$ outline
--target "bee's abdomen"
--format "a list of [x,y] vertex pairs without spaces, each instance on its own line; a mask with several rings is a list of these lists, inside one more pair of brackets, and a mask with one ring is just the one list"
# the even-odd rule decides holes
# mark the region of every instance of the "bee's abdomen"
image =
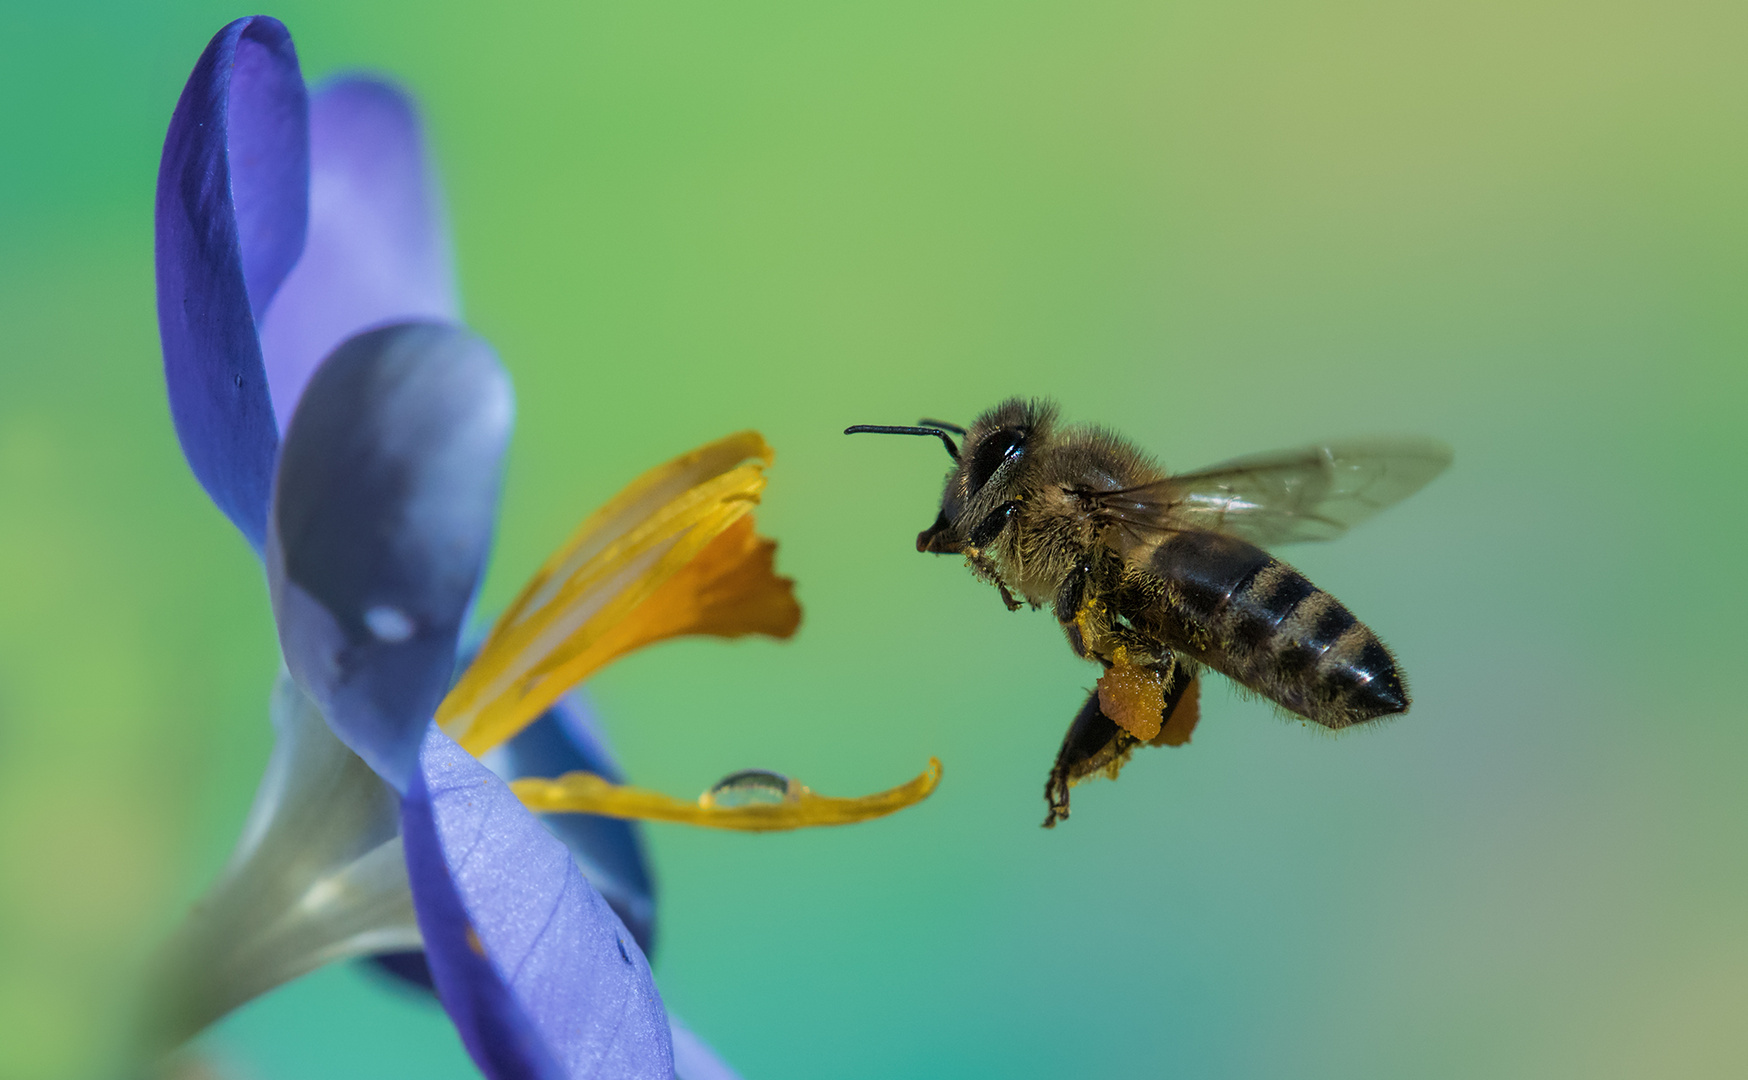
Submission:
[[1187,531],[1171,535],[1153,554],[1153,572],[1165,580],[1162,633],[1172,645],[1296,713],[1333,729],[1405,710],[1410,702],[1393,657],[1379,639],[1330,594],[1314,587],[1302,574],[1249,543],[1216,533]]

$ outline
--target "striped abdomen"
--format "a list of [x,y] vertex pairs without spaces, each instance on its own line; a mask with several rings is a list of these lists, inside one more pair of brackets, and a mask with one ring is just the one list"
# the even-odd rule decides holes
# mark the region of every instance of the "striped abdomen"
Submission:
[[1171,535],[1152,555],[1150,570],[1165,582],[1165,593],[1142,619],[1170,645],[1298,714],[1334,729],[1407,709],[1409,700],[1392,656],[1378,638],[1330,594],[1314,587],[1303,575],[1259,548],[1238,539],[1211,532],[1187,531]]

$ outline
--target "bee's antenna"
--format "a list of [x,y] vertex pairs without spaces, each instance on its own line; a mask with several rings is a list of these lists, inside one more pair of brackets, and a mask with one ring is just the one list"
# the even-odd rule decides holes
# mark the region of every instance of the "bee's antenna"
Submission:
[[[942,440],[949,454],[955,461],[959,460],[958,448],[947,432],[940,427],[882,426],[878,425],[856,425],[845,429],[845,434],[866,433],[898,434],[936,436]],[[954,426],[954,430],[963,434],[962,430]]]
[[958,425],[951,423],[928,418],[923,418],[918,421],[919,425],[941,428],[954,433],[962,437],[966,434],[966,429]]

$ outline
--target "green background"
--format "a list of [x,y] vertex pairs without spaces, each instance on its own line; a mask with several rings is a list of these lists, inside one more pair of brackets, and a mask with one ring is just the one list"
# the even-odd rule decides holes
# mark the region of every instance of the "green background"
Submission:
[[[775,767],[833,795],[882,789],[942,757],[945,782],[923,807],[859,828],[759,837],[651,829],[663,911],[656,969],[667,1003],[752,1080],[827,1077],[1723,1077],[1748,1060],[1748,731],[1742,698],[1748,307],[1748,15],[1736,0],[896,3],[284,4],[308,76],[365,66],[403,79],[423,101],[452,209],[466,310],[517,380],[520,414],[485,607],[501,604],[580,517],[640,470],[728,430],[757,426],[780,451],[761,518],[808,612],[791,644],[679,642],[626,659],[590,686],[636,781],[685,796],[740,766]],[[165,408],[153,308],[151,196],[161,137],[182,82],[209,36],[242,10],[209,3],[37,5],[0,5],[0,995],[0,1077],[93,1076],[114,1046],[132,966],[223,862],[270,748],[265,702],[278,657],[257,562],[185,471]],[[1285,553],[1389,640],[1414,681],[1411,715],[1336,739],[1211,683],[1193,744],[1139,755],[1119,782],[1081,787],[1068,825],[1042,832],[1042,783],[1063,730],[1095,673],[1070,655],[1047,614],[1011,615],[955,562],[913,553],[947,463],[932,441],[841,437],[845,424],[970,417],[1009,393],[1041,394],[1130,435],[1176,469],[1326,436],[1414,431],[1449,440],[1457,465],[1424,493],[1339,542]],[[441,1012],[334,968],[245,1007],[203,1043],[220,1074],[255,1079],[472,1075]]]

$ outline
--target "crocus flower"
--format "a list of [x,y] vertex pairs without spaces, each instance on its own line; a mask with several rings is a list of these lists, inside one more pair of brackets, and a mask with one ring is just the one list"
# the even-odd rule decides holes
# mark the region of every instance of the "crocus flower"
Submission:
[[[412,108],[399,92],[374,79],[342,79],[308,96],[286,28],[257,16],[227,25],[206,48],[177,105],[160,169],[157,208],[159,315],[172,417],[192,472],[263,559],[285,664],[272,699],[276,749],[231,863],[166,950],[152,1036],[173,1045],[245,1000],[331,960],[422,948],[437,993],[475,1062],[491,1078],[674,1075],[733,1075],[666,1016],[643,950],[654,913],[640,844],[626,819],[651,818],[750,830],[842,823],[884,814],[925,797],[939,778],[939,763],[902,788],[862,799],[827,799],[770,772],[737,773],[692,804],[622,785],[604,746],[565,697],[580,680],[634,648],[681,634],[788,636],[800,613],[751,517],[773,454],[756,433],[734,434],[648,472],[582,524],[498,621],[458,679],[457,650],[487,554],[513,407],[508,379],[490,348],[461,325],[441,211]],[[558,817],[567,846],[528,806]],[[495,754],[513,787],[480,761]]]

